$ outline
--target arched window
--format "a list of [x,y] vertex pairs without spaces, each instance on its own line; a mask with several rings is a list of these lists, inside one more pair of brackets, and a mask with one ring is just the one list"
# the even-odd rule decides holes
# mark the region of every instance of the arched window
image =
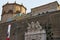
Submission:
[[41,13],[37,14],[40,15],[40,14]]
[[31,39],[34,40],[36,39]]
[[9,10],[8,13],[13,13],[13,10]]
[[22,13],[20,11],[16,11],[16,13]]
[[41,13],[44,14],[44,12]]

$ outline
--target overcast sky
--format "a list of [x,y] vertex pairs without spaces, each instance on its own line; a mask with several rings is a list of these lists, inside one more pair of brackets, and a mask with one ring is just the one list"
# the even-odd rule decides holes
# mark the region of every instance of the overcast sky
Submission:
[[27,8],[27,12],[30,12],[31,11],[31,7],[32,8],[43,5],[48,4],[48,3],[56,1],[60,4],[60,0],[4,0],[0,0],[0,19],[1,19],[2,7],[2,6],[8,2],[10,3],[14,3],[16,1],[16,3],[20,4],[24,3],[22,4]]

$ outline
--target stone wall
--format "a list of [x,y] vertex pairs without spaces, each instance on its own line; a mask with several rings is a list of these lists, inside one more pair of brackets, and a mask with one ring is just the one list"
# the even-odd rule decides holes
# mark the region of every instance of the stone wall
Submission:
[[[31,13],[33,16],[38,14],[47,13],[45,12],[50,12],[58,10],[57,8],[59,8],[59,5],[56,1],[45,5],[44,5],[33,8],[31,10],[32,13]],[[53,8],[53,6],[54,6],[54,7]]]
[[[2,22],[6,22],[7,20],[8,19],[14,16],[19,13],[26,14],[26,8],[22,5],[15,3],[8,3],[4,5],[3,6],[2,11],[1,20]],[[4,19],[5,19],[5,20],[4,21]]]
[[[12,21],[12,22],[1,23],[0,26],[0,34],[1,38],[0,36],[1,40],[5,40],[6,38],[7,28],[9,23],[10,24],[11,23],[12,24],[11,33],[11,38],[10,36],[11,40],[14,40],[12,39],[16,37],[17,40],[24,40],[24,33],[27,31],[26,28],[27,27],[29,26],[26,24],[33,22],[35,22],[35,24],[38,20],[39,22],[42,26],[44,28],[46,23],[46,26],[49,22],[51,25],[52,29],[51,29],[53,34],[54,35],[52,35],[55,40],[58,39],[60,40],[60,10],[58,11],[50,12],[43,14],[29,17],[24,18],[24,19]],[[16,30],[16,31],[15,32],[15,30]],[[15,33],[17,34],[14,34]],[[14,36],[13,37],[13,35],[14,35]]]

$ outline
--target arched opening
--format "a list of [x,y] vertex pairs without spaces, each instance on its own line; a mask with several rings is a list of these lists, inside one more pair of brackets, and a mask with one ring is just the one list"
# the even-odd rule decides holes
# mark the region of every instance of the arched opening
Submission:
[[13,10],[9,10],[8,13],[13,13]]

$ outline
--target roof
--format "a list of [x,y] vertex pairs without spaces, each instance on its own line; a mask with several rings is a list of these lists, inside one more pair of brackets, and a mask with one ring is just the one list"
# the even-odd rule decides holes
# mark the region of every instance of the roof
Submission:
[[23,4],[11,3],[5,3],[7,4],[3,5],[3,7],[7,5],[15,5],[22,6],[26,9],[25,5],[24,7]]
[[30,10],[34,9],[43,7],[54,3],[55,5],[55,3],[59,6],[58,2],[56,1],[49,3],[44,5],[33,8]]

